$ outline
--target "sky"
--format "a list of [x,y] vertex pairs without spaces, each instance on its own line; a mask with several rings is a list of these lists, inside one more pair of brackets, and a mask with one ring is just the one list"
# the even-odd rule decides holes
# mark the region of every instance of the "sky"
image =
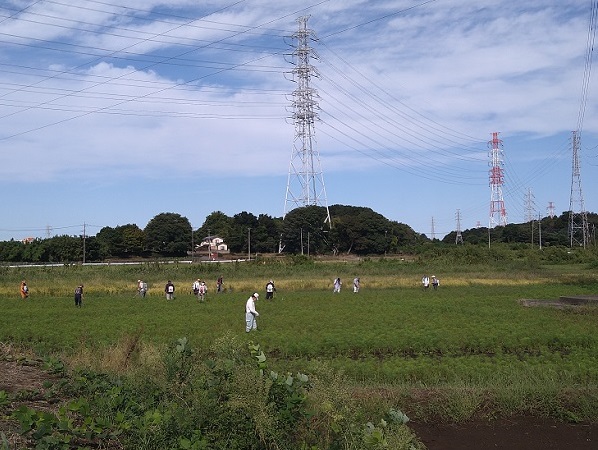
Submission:
[[[293,120],[299,84],[296,54],[301,17],[307,17],[310,75],[308,85],[318,118],[310,129],[314,171],[323,181],[323,189],[313,193],[320,203],[368,207],[389,219],[406,224],[429,237],[441,238],[454,230],[490,225],[490,202],[501,191],[510,224],[569,210],[572,190],[579,209],[577,192],[582,191],[585,211],[598,213],[598,91],[596,70],[592,67],[596,2],[588,0],[375,0],[205,0],[3,0],[0,5],[0,240],[61,235],[94,235],[102,228],[136,223],[142,229],[157,214],[171,212],[187,217],[196,230],[214,210],[232,216],[243,211],[280,218],[294,206],[296,174],[304,168],[291,163],[303,144]],[[505,183],[492,191],[489,181],[490,142],[496,131],[501,142],[500,157]],[[578,132],[579,178],[573,176],[573,129]]]

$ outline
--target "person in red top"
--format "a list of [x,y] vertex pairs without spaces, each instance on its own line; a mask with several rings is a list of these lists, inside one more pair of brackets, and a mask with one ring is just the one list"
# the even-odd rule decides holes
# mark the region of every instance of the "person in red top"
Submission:
[[29,290],[27,284],[25,280],[24,279],[21,283],[20,288],[20,294],[23,300],[29,297]]

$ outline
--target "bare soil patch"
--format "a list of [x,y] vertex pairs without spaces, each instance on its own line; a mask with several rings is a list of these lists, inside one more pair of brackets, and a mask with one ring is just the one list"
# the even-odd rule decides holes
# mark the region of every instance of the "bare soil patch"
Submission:
[[469,450],[492,449],[527,450],[544,450],[548,449],[563,450],[575,449],[580,450],[594,450],[598,448],[598,424],[569,424],[546,418],[526,417],[485,421],[470,422],[462,424],[445,424],[409,423],[410,427],[429,450]]
[[0,360],[0,391],[8,392],[11,402],[6,405],[0,404],[0,433],[3,434],[8,443],[10,448],[32,448],[33,444],[19,434],[19,426],[17,422],[9,418],[9,414],[23,405],[37,410],[54,411],[61,399],[46,397],[47,387],[59,379],[55,376],[50,374],[41,368],[42,362],[38,360],[21,359],[23,360]]
[[522,306],[529,307],[548,307],[560,309],[586,307],[598,307],[598,296],[594,295],[590,295],[586,296],[562,296],[558,299],[552,300],[522,299],[518,301]]

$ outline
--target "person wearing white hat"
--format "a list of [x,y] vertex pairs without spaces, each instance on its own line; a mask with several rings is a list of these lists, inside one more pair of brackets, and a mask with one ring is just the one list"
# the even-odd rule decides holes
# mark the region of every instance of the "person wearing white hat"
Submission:
[[246,332],[248,333],[252,330],[257,330],[257,321],[256,319],[259,315],[255,308],[255,302],[259,297],[259,293],[255,293],[250,297],[249,297],[246,303],[246,317],[245,315],[246,323]]

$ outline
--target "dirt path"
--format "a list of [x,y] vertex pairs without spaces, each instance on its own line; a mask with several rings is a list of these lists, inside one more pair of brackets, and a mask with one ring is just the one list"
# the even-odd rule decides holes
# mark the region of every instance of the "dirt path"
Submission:
[[481,422],[456,425],[443,425],[416,423],[409,422],[410,426],[429,450],[477,450],[492,449],[525,450],[544,450],[548,449],[561,450],[598,450],[598,424],[587,425],[577,424],[567,424],[548,419],[528,417],[520,417],[507,420],[497,420],[490,422]]

